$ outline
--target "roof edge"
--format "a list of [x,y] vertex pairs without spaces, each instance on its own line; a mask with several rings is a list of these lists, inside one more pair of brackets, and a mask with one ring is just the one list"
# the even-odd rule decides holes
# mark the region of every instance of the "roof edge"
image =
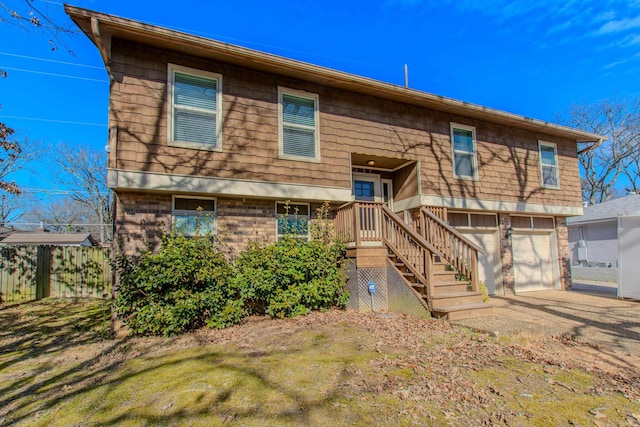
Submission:
[[605,140],[605,136],[568,127],[553,123],[495,109],[385,82],[325,67],[219,41],[104,13],[65,4],[64,10],[82,31],[96,44],[98,43],[91,32],[91,19],[98,20],[102,29],[100,33],[110,32],[120,37],[135,35],[158,44],[162,41],[170,41],[176,45],[188,45],[195,54],[200,50],[211,55],[215,54],[225,58],[236,58],[251,62],[257,67],[268,67],[273,73],[298,74],[303,80],[305,75],[313,81],[313,76],[331,83],[324,83],[358,92],[375,93],[375,96],[412,104],[422,105],[432,109],[534,130],[547,134],[566,138],[580,142],[591,142],[600,143]]

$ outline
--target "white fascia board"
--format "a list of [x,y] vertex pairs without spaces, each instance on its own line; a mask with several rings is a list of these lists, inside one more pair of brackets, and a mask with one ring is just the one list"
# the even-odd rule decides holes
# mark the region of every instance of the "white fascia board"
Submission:
[[421,204],[429,206],[443,206],[451,209],[452,208],[468,210],[478,210],[500,212],[522,213],[547,215],[570,216],[582,215],[583,211],[583,207],[531,203],[493,200],[485,200],[473,198],[462,198],[431,195],[421,195]]
[[115,190],[144,190],[156,192],[187,193],[210,194],[238,197],[269,198],[340,202],[347,202],[353,200],[351,188],[339,188],[287,183],[267,182],[186,175],[181,175],[109,169],[107,179],[108,187]]

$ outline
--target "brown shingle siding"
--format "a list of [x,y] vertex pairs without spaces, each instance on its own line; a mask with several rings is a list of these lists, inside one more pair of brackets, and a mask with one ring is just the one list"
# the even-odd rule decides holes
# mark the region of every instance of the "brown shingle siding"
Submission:
[[[551,137],[528,131],[376,98],[372,95],[357,95],[349,92],[176,53],[113,40],[113,71],[118,76],[112,88],[112,116],[119,126],[118,168],[185,175],[213,176],[261,181],[282,182],[350,188],[350,153],[420,161],[421,187],[424,194],[561,205],[580,206],[579,181],[575,142]],[[223,118],[222,153],[167,146],[167,63],[172,63],[218,73],[223,76]],[[321,151],[321,163],[292,161],[278,158],[278,117],[277,90],[278,86],[319,94]],[[475,126],[479,169],[477,182],[453,179],[450,133],[450,122]],[[541,189],[538,156],[538,140],[557,143],[561,190]]]

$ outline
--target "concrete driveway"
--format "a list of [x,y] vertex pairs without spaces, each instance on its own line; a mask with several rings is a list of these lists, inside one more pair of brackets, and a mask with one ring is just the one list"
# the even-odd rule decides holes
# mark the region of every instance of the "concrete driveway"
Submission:
[[542,291],[504,297],[492,297],[490,302],[494,305],[494,315],[487,317],[460,321],[454,323],[491,333],[496,336],[566,336],[591,345],[602,351],[619,353],[636,358],[640,356],[640,301],[622,300],[616,298],[616,284],[601,282],[574,282],[574,289],[566,292],[558,291]]

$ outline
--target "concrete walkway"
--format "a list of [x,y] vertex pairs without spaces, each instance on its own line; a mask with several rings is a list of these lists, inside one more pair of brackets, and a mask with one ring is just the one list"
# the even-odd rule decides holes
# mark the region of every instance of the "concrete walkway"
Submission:
[[566,292],[558,291],[540,291],[505,297],[492,297],[490,301],[494,306],[494,314],[488,317],[458,321],[454,323],[490,333],[496,336],[567,336],[606,351],[618,352],[640,358],[640,302],[616,299],[617,287],[615,283],[601,282],[574,282],[574,289]]

